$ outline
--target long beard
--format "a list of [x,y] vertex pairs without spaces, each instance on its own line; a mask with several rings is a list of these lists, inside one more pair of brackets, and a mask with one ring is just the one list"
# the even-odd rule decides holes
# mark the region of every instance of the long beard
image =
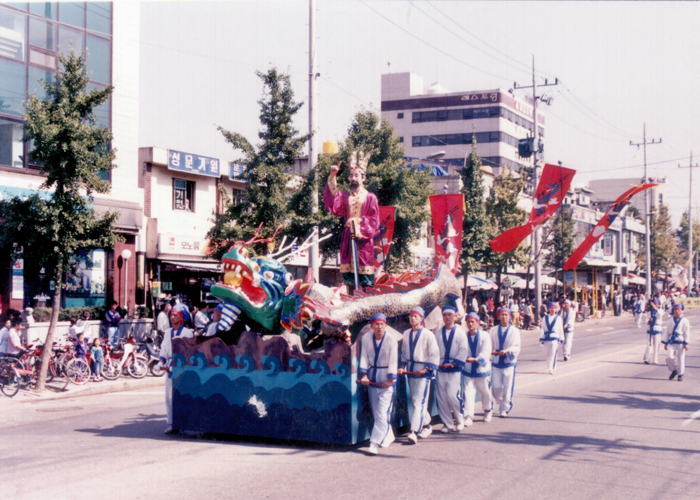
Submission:
[[359,188],[359,183],[357,182],[351,182],[350,186],[352,190],[355,190]]

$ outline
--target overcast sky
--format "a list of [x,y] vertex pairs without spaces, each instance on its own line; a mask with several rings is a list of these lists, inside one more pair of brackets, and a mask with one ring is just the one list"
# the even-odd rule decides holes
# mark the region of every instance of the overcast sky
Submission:
[[[648,140],[663,138],[662,144],[647,147],[648,175],[669,178],[669,203],[676,225],[688,204],[688,170],[678,170],[678,163],[688,165],[691,149],[700,161],[700,100],[696,92],[700,85],[700,6],[699,2],[579,2],[337,1],[318,0],[317,24],[318,102],[318,140],[342,140],[355,113],[365,109],[379,111],[382,73],[412,71],[422,76],[427,85],[438,82],[450,92],[511,88],[514,82],[530,86],[533,55],[540,80],[559,78],[561,84],[541,90],[554,99],[550,107],[543,106],[546,117],[545,160],[579,170],[574,184],[597,178],[643,177],[643,153],[628,142],[641,142],[644,122]],[[256,144],[262,81],[254,73],[274,66],[290,75],[297,100],[308,101],[308,0],[306,1],[145,2],[141,3],[140,145],[176,149],[230,161],[238,157],[215,130],[217,125],[243,134]],[[295,122],[301,132],[308,129],[308,107],[302,107]]]

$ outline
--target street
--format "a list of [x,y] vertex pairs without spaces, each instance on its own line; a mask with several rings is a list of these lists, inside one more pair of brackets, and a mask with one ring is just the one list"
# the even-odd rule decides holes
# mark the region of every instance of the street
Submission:
[[700,498],[700,350],[695,342],[700,331],[700,311],[687,311],[692,333],[684,382],[669,381],[662,345],[659,367],[642,364],[646,335],[635,327],[631,316],[578,323],[571,360],[564,363],[560,352],[556,375],[547,375],[537,331],[524,332],[524,347],[518,363],[513,411],[507,419],[495,417],[491,423],[482,422],[479,402],[475,424],[458,434],[444,435],[438,432],[414,445],[408,445],[404,436],[372,458],[365,454],[366,447],[325,447],[296,443],[266,443],[194,436],[167,436],[162,433],[166,426],[163,390],[159,388],[50,401],[35,402],[21,397],[0,399],[0,417],[3,423],[0,441],[2,497],[10,499],[79,498],[434,498],[601,499]]

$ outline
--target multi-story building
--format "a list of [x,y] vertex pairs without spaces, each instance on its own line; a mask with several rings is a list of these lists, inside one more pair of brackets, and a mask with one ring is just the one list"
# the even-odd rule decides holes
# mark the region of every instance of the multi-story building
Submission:
[[[518,141],[531,135],[533,110],[532,106],[499,89],[480,91],[466,91],[450,93],[436,83],[426,89],[421,76],[409,72],[382,74],[382,117],[394,125],[395,132],[406,151],[407,157],[430,158],[439,153],[447,161],[462,165],[465,157],[471,150],[472,136],[476,135],[477,149],[485,166],[490,166],[498,176],[502,169],[509,167],[517,173],[521,168],[531,166],[531,162],[518,154]],[[545,117],[538,113],[538,129],[540,136],[544,135]]]
[[[43,96],[44,91],[38,80],[52,81],[58,69],[59,56],[72,50],[86,55],[86,66],[90,81],[88,90],[113,85],[114,91],[109,101],[95,110],[98,124],[111,127],[114,138],[111,146],[117,150],[116,168],[104,176],[111,182],[111,193],[104,195],[95,194],[93,206],[98,213],[109,209],[121,211],[116,230],[125,238],[112,249],[96,250],[89,255],[78,256],[82,261],[76,274],[69,279],[69,287],[65,295],[65,306],[99,305],[114,299],[132,305],[143,302],[137,298],[137,290],[143,292],[144,284],[138,272],[144,264],[143,243],[139,236],[142,226],[142,194],[136,186],[138,172],[139,44],[140,7],[138,3],[124,2],[14,2],[0,4],[0,194],[3,198],[36,194],[44,179],[39,166],[31,163],[27,155],[31,144],[23,143],[23,128],[24,102],[29,95]],[[52,295],[48,273],[43,269],[32,271],[28,265],[26,274],[21,259],[12,271],[0,270],[0,291],[4,308],[39,304]],[[126,249],[134,257],[126,262],[121,256]]]
[[[589,185],[593,192],[591,199],[593,206],[599,210],[606,211],[615,201],[618,197],[634,185],[638,185],[644,182],[642,178],[621,178],[619,179],[602,179],[589,181]],[[658,183],[658,186],[649,190],[649,199],[650,207],[657,207],[661,204],[668,204],[668,186],[666,178],[660,178],[650,179],[651,182]],[[638,210],[640,214],[644,215],[644,203],[645,197],[643,193],[633,197],[629,204]]]

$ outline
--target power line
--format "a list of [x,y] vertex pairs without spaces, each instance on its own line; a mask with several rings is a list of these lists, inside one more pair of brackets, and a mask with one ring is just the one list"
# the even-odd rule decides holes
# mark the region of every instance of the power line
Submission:
[[[567,165],[577,169],[577,173],[582,173],[595,172],[603,170],[616,169],[616,170],[629,169],[644,167],[644,164],[638,164],[636,165],[632,165],[620,167],[621,166],[598,166],[597,168],[589,170],[580,170],[577,166],[573,165]],[[686,157],[680,157],[682,158],[677,158],[665,160],[654,162],[647,162],[646,165],[657,165],[667,163],[675,162],[688,158]]]

